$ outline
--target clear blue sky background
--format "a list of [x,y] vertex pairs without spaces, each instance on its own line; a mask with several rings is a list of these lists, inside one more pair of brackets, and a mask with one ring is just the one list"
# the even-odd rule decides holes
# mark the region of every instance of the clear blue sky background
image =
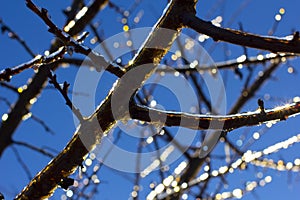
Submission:
[[[209,21],[219,15],[224,16],[222,26],[239,29],[238,23],[241,22],[245,31],[266,35],[274,22],[274,17],[280,8],[284,8],[286,12],[274,35],[281,37],[292,34],[294,30],[300,30],[299,13],[300,2],[295,0],[291,1],[270,1],[249,0],[241,1],[237,0],[225,1],[225,8],[218,8],[210,14],[217,2],[223,2],[219,1],[199,1],[197,5],[197,16]],[[59,150],[63,148],[72,135],[75,129],[71,112],[65,105],[63,100],[56,90],[44,90],[41,95],[38,102],[33,106],[32,111],[35,115],[44,120],[54,131],[55,136],[45,132],[41,126],[30,119],[21,124],[14,135],[15,140],[28,142],[39,147],[47,146]],[[11,0],[2,2],[0,9],[0,17],[25,40],[35,53],[41,54],[49,48],[53,35],[47,32],[47,28],[39,18],[26,7],[24,1]],[[294,97],[299,95],[299,73],[290,75],[287,71],[287,66],[283,66],[277,70],[272,79],[257,93],[257,97],[244,107],[242,111],[253,110],[257,108],[256,99],[267,94],[274,98],[265,101],[265,107],[270,108],[284,104]],[[272,183],[255,191],[255,195],[248,194],[242,199],[284,199],[298,199],[300,192],[300,184],[299,173],[280,172],[273,170],[265,170],[263,176],[271,175],[273,179]],[[12,199],[29,181],[24,171],[17,161],[12,149],[8,148],[0,160],[0,191],[5,195],[6,199]],[[99,193],[97,199],[128,199],[133,185],[130,181],[108,168],[104,167],[99,178],[104,182],[99,187]],[[255,150],[260,150],[270,145],[290,137],[299,133],[299,116],[277,124],[264,134],[261,139],[249,148]],[[32,59],[17,42],[11,40],[5,35],[0,35],[0,69],[17,65]],[[137,27],[152,26],[162,13],[167,1],[157,1],[143,0],[133,15],[144,9],[144,15]],[[100,21],[106,38],[122,31],[121,16],[111,9],[107,7],[97,16],[96,21]],[[65,18],[62,12],[72,1],[46,0],[36,0],[35,2],[38,6],[47,8],[54,22],[60,27],[64,26]],[[49,162],[48,158],[24,148],[17,147],[33,176]],[[228,109],[229,110],[241,89],[240,79],[236,78],[232,71],[229,71],[226,82]],[[239,187],[247,180],[255,180],[255,172],[264,170],[252,168],[248,171],[237,172],[234,176],[228,177],[229,184],[234,183],[227,189],[230,190]],[[288,162],[300,156],[300,145],[296,145],[291,149],[282,151],[271,157],[275,160],[282,159]],[[76,75],[77,68],[70,67],[66,69],[58,69],[57,74],[60,81],[67,81],[72,84]],[[212,44],[210,41],[203,46],[211,55],[215,61],[221,61],[225,59],[223,51],[225,46],[221,43],[216,46],[214,51],[210,51]],[[231,132],[230,137],[234,142],[248,131],[246,138],[251,137],[252,133],[263,128],[263,124],[261,127],[248,128]],[[12,79],[12,84],[18,87],[24,84],[27,79],[33,75],[33,71],[29,70]],[[233,59],[243,54],[243,48],[232,45],[228,45],[231,53],[228,57]],[[17,95],[0,87],[0,96],[4,96],[13,103],[17,100]],[[106,79],[101,87],[103,98],[110,87],[113,80]],[[143,195],[150,191],[147,185],[158,177],[150,176],[142,182],[144,186]],[[117,0],[112,1],[125,9],[134,1],[124,1]],[[8,107],[0,101],[0,115],[8,111]],[[59,188],[52,199],[59,199],[63,191]],[[289,62],[298,71],[299,60],[294,60]],[[258,50],[249,50],[249,55],[257,55]],[[196,35],[194,31],[184,30],[191,36]],[[242,69],[242,73],[247,73],[247,69]],[[129,17],[130,23],[132,24],[133,17]],[[262,65],[256,71],[263,70]],[[212,192],[215,185],[210,185]]]

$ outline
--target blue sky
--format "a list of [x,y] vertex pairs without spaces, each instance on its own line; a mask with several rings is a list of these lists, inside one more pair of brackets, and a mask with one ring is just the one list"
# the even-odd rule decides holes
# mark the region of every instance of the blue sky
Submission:
[[[240,1],[236,0],[228,1],[199,1],[197,5],[197,16],[209,21],[219,16],[223,17],[222,26],[236,29],[240,29],[239,22],[243,24],[243,29],[253,33],[266,35],[275,22],[274,18],[280,8],[284,8],[285,12],[274,35],[280,37],[290,35],[296,30],[300,30],[299,13],[300,1],[268,1],[250,0]],[[73,122],[72,114],[65,104],[61,96],[56,90],[48,89],[43,91],[38,100],[31,109],[32,113],[42,119],[54,131],[55,136],[45,132],[42,126],[30,119],[25,121],[19,126],[13,138],[18,141],[26,141],[39,147],[51,147],[58,151],[62,149],[75,131],[76,127]],[[0,18],[24,39],[36,54],[42,54],[50,47],[50,41],[54,38],[52,34],[47,32],[47,28],[39,18],[26,7],[23,1],[12,0],[3,2],[0,8]],[[299,195],[300,185],[298,172],[280,172],[270,169],[266,170],[249,166],[249,170],[237,172],[233,175],[228,176],[228,181],[231,185],[223,191],[230,190],[241,186],[245,181],[257,179],[257,174],[265,176],[269,175],[273,177],[272,182],[266,186],[258,189],[252,194],[248,194],[242,199],[283,199],[296,199]],[[275,73],[270,81],[257,92],[257,96],[250,101],[243,107],[242,112],[253,110],[257,108],[257,98],[262,98],[271,95],[271,99],[265,99],[265,108],[272,108],[289,102],[294,96],[299,96],[299,73],[291,74],[287,72],[288,65],[282,65]],[[244,137],[245,142],[252,137],[253,132],[264,131],[264,135],[249,148],[253,150],[261,150],[272,144],[279,142],[299,133],[299,117],[294,117],[285,122],[278,123],[266,131],[265,125],[235,130],[229,133],[229,138],[235,142]],[[0,160],[0,191],[5,195],[6,199],[12,199],[29,181],[22,167],[18,164],[12,148],[8,148]],[[102,182],[99,187],[99,193],[97,199],[128,199],[133,186],[132,179],[135,175],[121,173],[104,166],[99,176]],[[32,59],[17,42],[9,39],[5,33],[0,38],[1,59],[0,69],[15,66]],[[162,13],[167,1],[160,2],[143,0],[129,18],[129,24],[133,25],[134,16],[143,11],[143,16],[136,27],[151,27]],[[106,7],[96,18],[94,22],[100,22],[105,39],[123,31],[123,26],[121,22],[122,17],[110,8]],[[243,48],[229,44],[219,43],[214,47],[213,41],[209,40],[202,45],[216,62],[228,59],[235,59],[243,54]],[[60,27],[64,26],[65,18],[62,12],[72,1],[45,0],[34,1],[38,6],[47,8],[53,21]],[[24,161],[28,166],[32,175],[40,171],[49,161],[47,157],[22,147],[17,147]],[[226,87],[227,110],[229,110],[240,93],[243,84],[235,75],[233,71],[229,70],[222,74],[229,77],[224,79]],[[281,151],[270,157],[275,160],[283,159],[287,162],[299,157],[300,145],[295,144],[292,148]],[[72,66],[68,68],[62,68],[56,71],[58,78],[61,82],[66,81],[73,85],[78,69]],[[106,95],[115,79],[109,75],[105,75],[99,87],[96,102],[100,102]],[[12,79],[11,84],[17,87],[24,85],[34,72],[30,69]],[[172,96],[162,90],[157,90],[158,100],[162,105],[171,106],[177,104],[169,100]],[[158,173],[154,173],[143,180],[142,196],[149,192],[149,182],[158,181]],[[0,96],[9,99],[13,104],[17,99],[17,95],[4,88],[0,88]],[[126,10],[133,1],[124,1],[116,0],[112,1]],[[8,112],[8,107],[0,101],[0,115]],[[255,56],[259,53],[266,53],[255,49],[248,49],[249,56]],[[192,37],[199,36],[195,31],[185,29],[184,33]],[[52,199],[59,199],[64,190],[58,189]],[[299,59],[289,61],[289,65],[295,67],[296,73]],[[136,145],[136,141],[126,140],[122,145]],[[210,185],[210,191],[215,191],[215,185],[221,182],[217,180]],[[221,145],[216,147],[216,154],[225,150]],[[257,66],[254,71],[256,73],[264,69],[264,66]],[[224,47],[230,50],[227,56],[224,56]],[[88,42],[92,38],[90,36],[85,44],[91,47],[95,47]],[[174,168],[181,160],[179,159],[170,166]],[[243,68],[240,72],[247,74],[247,69]],[[217,162],[215,168],[219,167]]]

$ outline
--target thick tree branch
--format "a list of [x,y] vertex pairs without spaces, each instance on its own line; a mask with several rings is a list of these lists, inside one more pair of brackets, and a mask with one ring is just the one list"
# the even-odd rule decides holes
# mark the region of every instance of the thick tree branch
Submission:
[[260,109],[256,111],[238,114],[226,115],[227,116],[209,115],[204,115],[190,114],[178,112],[165,111],[161,110],[154,109],[143,106],[139,106],[135,105],[131,106],[130,112],[130,116],[134,119],[140,120],[156,124],[163,126],[179,126],[191,129],[198,130],[205,130],[209,129],[222,130],[227,132],[241,127],[248,126],[252,126],[259,125],[265,122],[272,121],[277,121],[286,120],[289,116],[293,116],[300,112],[300,102],[290,104],[280,107],[268,110],[264,110],[262,113]]
[[191,13],[185,13],[183,20],[185,25],[193,29],[198,32],[206,35],[212,38],[216,41],[223,41],[238,45],[243,46],[265,50],[276,53],[281,52],[291,53],[295,53],[300,54],[300,45],[299,32],[295,32],[295,34],[289,38],[283,38],[285,39],[280,38],[264,36],[255,35],[253,34],[226,28],[222,28],[215,26],[210,22],[202,20]]
[[[77,14],[74,19],[70,20],[66,26],[65,25],[64,31],[71,35],[75,35],[82,31],[87,26],[85,25],[89,24],[99,11],[103,9],[107,4],[110,1],[106,0],[95,0],[91,5],[87,7],[83,7]],[[75,25],[76,23],[76,27]]]
[[[9,116],[5,123],[0,126],[0,157],[4,150],[11,144],[12,136],[14,132],[22,120],[22,116],[26,114],[31,107],[30,100],[34,98],[39,95],[42,89],[43,89],[48,77],[49,73],[48,69],[54,70],[58,67],[57,63],[51,63],[39,67],[38,73],[33,77],[31,82],[28,86],[26,90],[21,93],[18,100],[10,111]],[[63,45],[60,39],[56,39],[51,45],[50,52],[56,51],[59,47]],[[79,32],[73,32],[74,36],[82,30],[82,24],[76,23],[74,24],[73,29],[78,31]],[[81,28],[75,28],[79,25]],[[84,26],[88,25],[88,21]],[[101,5],[100,8],[104,8]]]
[[80,53],[89,57],[94,63],[97,70],[99,71],[103,68],[108,71],[112,73],[117,75],[119,77],[123,75],[124,74],[124,70],[118,66],[115,65],[106,61],[104,57],[91,49],[83,46],[78,42],[73,40],[70,36],[65,35],[62,30],[59,29],[52,21],[49,17],[48,15],[48,11],[44,8],[40,9],[36,6],[35,6],[31,0],[27,0],[26,2],[28,7],[42,19],[49,28],[49,30],[48,31],[52,33],[58,37],[66,46],[69,46],[74,47],[74,51]]
[[[241,94],[239,98],[232,108],[229,113],[231,115],[237,113],[242,107],[250,98],[254,96],[255,93],[259,90],[262,85],[271,75],[278,67],[279,65],[278,60],[276,60],[264,71],[262,76],[258,76],[257,78],[249,88],[243,92]],[[189,164],[187,168],[183,174],[180,179],[180,183],[187,182],[188,182],[195,177],[201,168],[205,160],[205,158],[201,158],[197,155],[199,155],[199,149],[195,154],[193,158],[189,160]],[[173,195],[175,196],[170,196],[174,199],[177,199],[181,196],[177,193]],[[170,197],[166,198],[167,199]]]
[[72,4],[69,6],[64,10],[63,11],[64,13],[67,17],[67,21],[66,25],[67,24],[72,20],[74,19],[76,15],[82,8],[85,4],[84,5],[84,0],[73,0]]
[[[130,96],[134,94],[129,92],[137,90],[141,85],[154,71],[157,65],[170,48],[177,35],[178,35],[182,27],[182,25],[179,20],[178,13],[187,12],[195,12],[194,7],[196,2],[189,0],[172,0],[169,4],[159,21],[153,29],[144,45],[133,60],[133,64],[127,68],[128,72],[138,69],[138,71],[134,73],[137,78],[134,83],[129,85],[129,91],[127,85],[130,81],[122,79],[116,83],[107,97],[101,104],[95,113],[82,123],[74,135],[72,139],[60,154],[45,167],[24,189],[15,199],[37,199],[46,198],[52,195],[58,184],[62,179],[67,177],[74,172],[77,167],[80,166],[84,158],[89,151],[94,148],[96,144],[100,142],[103,135],[107,133],[113,127],[117,120],[126,117],[127,113],[117,113],[117,116],[113,116],[112,110],[112,95],[123,95],[123,93],[128,91]],[[168,28],[174,30],[161,39],[161,28]],[[149,63],[154,63],[149,66],[139,66]],[[122,108],[117,107],[118,111],[123,111]]]
[[[6,121],[2,122],[0,129],[0,138],[1,136],[0,145],[0,157],[3,152],[12,142],[12,135],[15,129],[19,124],[22,120],[23,116],[28,113],[32,104],[29,103],[32,97],[29,91],[36,93],[40,93],[40,88],[33,85],[28,85],[28,89],[19,94],[19,100],[14,106],[9,115]],[[65,48],[60,48],[60,49],[47,57],[40,56],[27,63],[9,70],[9,73],[7,70],[3,73],[0,73],[0,78],[6,78],[10,79],[13,74],[19,73],[25,69],[29,68],[36,65],[37,67],[42,62],[53,64],[54,61],[62,57],[65,52]],[[46,64],[40,69],[40,73],[44,73],[45,76],[48,76],[50,72]],[[40,79],[35,79],[32,81],[40,81]]]

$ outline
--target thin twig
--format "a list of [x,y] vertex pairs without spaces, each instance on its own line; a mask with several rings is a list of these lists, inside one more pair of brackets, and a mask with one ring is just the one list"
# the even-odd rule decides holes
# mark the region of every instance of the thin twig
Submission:
[[43,65],[50,64],[56,62],[62,58],[66,52],[66,48],[62,47],[56,51],[48,56],[44,56],[40,55],[37,56],[33,59],[29,61],[28,62],[15,67],[10,68],[6,68],[5,70],[0,71],[0,81],[10,81],[10,80],[13,76],[18,74],[22,72],[27,69],[32,68],[37,68]]
[[231,109],[229,113],[231,114],[239,112],[239,111],[248,100],[254,96],[256,92],[260,89],[265,81],[270,78],[272,73],[280,66],[280,64],[279,62],[275,62],[269,66],[264,72],[263,70],[263,75],[258,77],[251,86],[242,92],[242,93],[234,105]]
[[48,152],[41,148],[36,147],[36,146],[29,144],[25,142],[17,141],[14,140],[13,143],[14,144],[21,146],[23,146],[35,151],[40,153],[52,159],[53,157],[54,159],[54,155]]
[[10,38],[15,40],[18,41],[31,56],[32,57],[34,58],[35,57],[35,53],[33,53],[33,52],[24,40],[14,31],[8,26],[4,23],[2,19],[0,19],[0,24],[2,33],[7,32],[8,32],[8,35]]
[[49,17],[48,11],[44,8],[40,9],[30,0],[26,0],[26,5],[43,20],[45,24],[49,27],[48,31],[52,33],[60,39],[66,46],[70,46],[73,47],[75,52],[80,53],[87,56],[95,63],[97,71],[102,71],[100,70],[104,69],[114,74],[119,77],[120,77],[125,74],[124,73],[124,69],[120,67],[115,64],[107,62],[104,57],[91,49],[83,46],[79,43],[71,38],[71,37],[66,35],[63,31],[56,26]]
[[30,119],[31,119],[40,124],[44,129],[44,130],[52,135],[55,135],[55,132],[41,119],[36,116],[37,115],[31,114]]
[[12,149],[16,157],[18,162],[22,167],[26,174],[28,179],[31,180],[32,178],[31,172],[30,171],[28,167],[23,160],[16,148],[12,146]]
[[81,111],[77,108],[75,106],[72,102],[68,96],[68,89],[70,85],[66,81],[64,82],[62,88],[60,85],[57,81],[57,79],[56,75],[52,75],[51,72],[49,75],[50,83],[54,85],[54,86],[61,94],[64,98],[66,102],[66,104],[71,110],[80,122],[82,123],[84,122],[84,118],[80,112]]
[[[0,135],[0,157],[5,150],[11,143],[11,139],[16,129],[22,120],[22,116],[27,113],[30,108],[31,108],[32,104],[30,104],[30,100],[37,97],[41,92],[47,80],[49,74],[48,69],[54,70],[58,68],[58,63],[52,63],[48,65],[43,65],[44,67],[40,67],[38,72],[32,77],[32,80],[25,91],[21,93],[18,99],[11,110],[8,118],[5,122],[1,124],[0,129],[1,134]],[[81,23],[75,22],[73,29],[76,30],[69,36],[73,36],[79,33],[93,18],[85,18],[90,20],[85,23]],[[59,38],[56,38],[51,44],[50,51],[51,53],[57,50],[63,44]],[[98,13],[104,7],[102,6],[98,7]],[[104,4],[107,2],[103,2]]]

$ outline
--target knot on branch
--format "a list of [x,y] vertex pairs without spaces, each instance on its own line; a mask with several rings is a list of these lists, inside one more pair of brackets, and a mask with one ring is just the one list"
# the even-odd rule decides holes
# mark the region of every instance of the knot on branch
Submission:
[[291,42],[295,42],[299,41],[300,37],[299,31],[295,31],[297,32],[294,32],[293,37],[291,41]]
[[50,18],[49,13],[48,15],[48,10],[44,8],[41,8],[41,13],[48,18]]
[[66,177],[68,178],[63,178],[60,182],[60,183],[57,184],[62,188],[66,190],[71,186],[74,184],[74,179],[70,178]]
[[264,101],[262,99],[258,99],[258,103],[257,101],[261,114],[266,114],[265,111],[264,105]]
[[9,82],[12,76],[12,69],[8,68],[5,69],[5,70],[0,73],[0,81],[4,80],[5,81]]

